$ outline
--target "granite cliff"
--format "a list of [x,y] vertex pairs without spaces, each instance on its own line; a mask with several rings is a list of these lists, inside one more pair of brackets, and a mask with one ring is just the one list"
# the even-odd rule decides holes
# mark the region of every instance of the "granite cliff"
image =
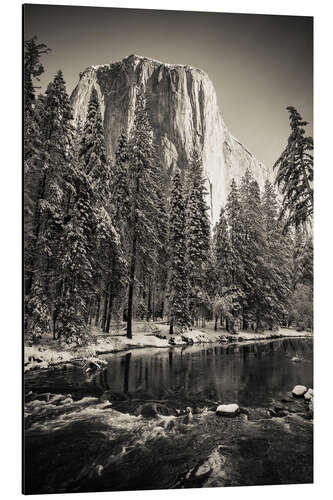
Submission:
[[104,122],[107,152],[111,158],[114,153],[122,129],[129,131],[132,126],[135,106],[135,85],[142,82],[151,97],[150,104],[152,125],[161,156],[161,164],[167,175],[171,177],[172,171],[176,164],[181,168],[190,157],[194,147],[202,152],[203,164],[207,181],[212,222],[216,223],[221,205],[225,203],[232,178],[239,179],[249,167],[262,188],[267,178],[272,178],[272,171],[268,169],[251,154],[227,129],[218,106],[215,90],[211,81],[205,72],[188,66],[167,64],[146,57],[131,55],[121,61],[98,66],[90,66],[80,75],[80,79],[71,96],[75,120],[85,119],[91,89],[94,85],[99,95]]

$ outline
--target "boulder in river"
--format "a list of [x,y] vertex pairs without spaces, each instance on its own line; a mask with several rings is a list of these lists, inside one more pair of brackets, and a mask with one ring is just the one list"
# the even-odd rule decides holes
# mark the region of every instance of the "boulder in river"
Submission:
[[104,393],[100,396],[99,400],[102,402],[104,402],[111,401],[112,397],[112,392],[110,391],[104,391]]
[[292,392],[293,396],[300,397],[304,395],[307,391],[307,387],[303,385],[297,385],[293,388]]
[[152,402],[148,402],[144,404],[143,404],[141,408],[140,413],[143,417],[148,418],[158,418],[160,415],[165,416],[177,416],[177,414],[175,410],[163,404]]
[[157,410],[156,408],[156,404],[152,403],[147,403],[143,405],[141,409],[141,415],[146,418],[157,418],[158,416]]
[[310,387],[304,395],[304,399],[308,401],[312,399],[314,394],[312,387],[311,389]]
[[222,404],[217,407],[216,412],[217,415],[226,416],[236,416],[239,412],[240,410],[238,405],[236,404]]
[[186,407],[186,411],[185,409],[186,415],[182,418],[182,422],[185,424],[189,424],[192,421],[193,417],[192,408],[190,407]]

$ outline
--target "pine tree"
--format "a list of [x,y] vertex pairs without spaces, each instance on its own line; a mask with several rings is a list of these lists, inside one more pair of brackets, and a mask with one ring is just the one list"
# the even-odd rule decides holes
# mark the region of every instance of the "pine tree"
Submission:
[[161,229],[164,225],[164,214],[161,209],[161,200],[162,196],[160,184],[158,167],[156,161],[155,149],[153,141],[153,135],[146,104],[146,98],[142,86],[137,89],[134,123],[129,144],[129,185],[130,193],[129,197],[131,209],[129,217],[129,278],[127,324],[127,337],[132,339],[132,322],[134,289],[138,266],[138,261],[143,265],[147,274],[152,276],[152,269],[151,264],[157,261],[157,251],[160,246]]
[[167,191],[165,187],[165,173],[160,161],[158,154],[158,146],[154,139],[153,146],[154,164],[156,167],[157,210],[158,216],[156,223],[156,234],[158,242],[158,258],[147,262],[147,259],[144,259],[144,263],[143,270],[145,274],[146,288],[147,310],[146,318],[148,322],[154,316],[155,304],[155,300],[162,302],[165,298],[167,291],[167,285],[168,273],[167,264],[169,257],[168,236],[168,230],[169,204],[167,200]]
[[[92,287],[93,275],[93,264],[90,252],[91,248],[89,243],[91,235],[90,226],[92,222],[90,216],[90,208],[89,204],[85,202],[84,197],[80,196],[76,203],[70,220],[68,223],[61,239],[61,243],[64,250],[60,256],[59,261],[61,271],[61,293],[58,298],[56,319],[57,323],[57,330],[58,338],[63,338],[69,343],[73,342],[78,343],[87,335],[87,307]],[[88,192],[88,188],[84,191]]]
[[289,115],[291,131],[286,148],[272,168],[277,168],[276,183],[281,190],[283,196],[282,205],[281,218],[286,217],[284,229],[287,230],[290,225],[298,226],[311,220],[313,212],[313,141],[312,137],[306,137],[304,128],[307,124],[293,106],[287,107]]
[[188,307],[189,281],[188,283],[186,264],[186,236],[185,231],[186,227],[185,210],[185,202],[180,173],[177,168],[173,178],[170,204],[169,229],[169,246],[170,250],[169,271],[170,273],[168,286],[169,294],[170,324],[170,335],[173,334],[174,327],[185,328],[190,325],[190,319]]
[[289,300],[288,313],[288,325],[295,320],[297,329],[302,330],[306,327],[312,329],[313,327],[313,247],[312,236],[299,227],[292,236],[290,246],[292,249],[292,293]]
[[291,244],[293,253],[292,257],[293,261],[293,269],[292,273],[293,279],[293,289],[295,290],[296,286],[300,283],[312,286],[313,276],[313,248],[312,237],[307,234],[308,233],[301,228],[299,228],[292,233]]
[[243,232],[242,209],[240,198],[239,190],[234,179],[233,178],[231,185],[226,207],[226,212],[228,219],[230,243],[231,250],[230,261],[231,284],[237,287],[241,282],[241,278],[243,271],[242,251],[243,245]]
[[302,262],[302,270],[301,279],[302,283],[308,286],[313,290],[313,240],[311,235],[307,235],[307,237],[305,241],[303,257]]
[[[110,164],[110,197],[109,209],[113,222],[114,226],[120,238],[120,245],[118,249],[109,247],[107,251],[109,256],[109,262],[105,269],[104,273],[106,277],[105,284],[106,290],[104,304],[104,312],[102,316],[102,323],[103,331],[108,332],[110,331],[111,316],[114,312],[119,323],[121,315],[121,311],[125,297],[124,296],[125,286],[127,283],[127,265],[126,256],[128,253],[128,229],[130,212],[129,171],[129,150],[127,134],[122,130],[119,140],[115,156],[115,160]],[[98,323],[98,313],[95,321]],[[98,297],[98,304],[100,304],[100,297]]]
[[187,271],[190,284],[189,305],[192,322],[197,321],[200,313],[204,304],[208,302],[207,292],[204,289],[205,274],[208,263],[209,252],[210,248],[210,223],[208,213],[208,207],[205,198],[207,193],[205,188],[203,174],[202,162],[197,152],[194,151],[191,163],[191,183],[186,211],[187,215],[186,227],[187,249]]
[[35,102],[34,107],[30,114],[30,118],[25,112],[25,124],[26,124],[24,136],[24,246],[25,250],[24,255],[25,264],[24,269],[26,283],[25,290],[27,294],[30,292],[32,283],[32,274],[33,262],[35,258],[36,246],[36,234],[37,216],[40,194],[40,186],[44,175],[42,167],[42,161],[44,153],[44,142],[42,136],[42,119],[44,112],[45,101],[44,96],[40,96]]
[[25,308],[27,324],[26,333],[29,336],[28,341],[33,343],[37,343],[43,335],[49,331],[50,327],[50,315],[46,297],[42,285],[37,278],[34,283],[33,287],[29,296],[26,297],[26,301]]
[[75,132],[72,123],[73,115],[69,97],[67,93],[62,71],[59,70],[54,79],[49,85],[46,92],[42,129],[44,144],[44,152],[42,164],[43,175],[40,188],[40,200],[39,204],[41,219],[41,225],[40,230],[43,234],[44,242],[49,247],[44,251],[51,253],[52,241],[54,234],[52,230],[52,225],[57,234],[59,227],[63,222],[64,208],[68,194],[72,189],[70,175],[68,179],[68,172],[71,168],[73,160],[72,156],[72,151]]
[[254,315],[258,331],[262,328],[263,312],[263,301],[264,258],[265,246],[265,240],[263,224],[263,217],[260,191],[258,183],[251,176],[247,176],[248,180],[242,179],[246,182],[242,184],[241,193],[242,199],[244,223],[243,235],[244,241],[242,257],[243,261],[242,289],[245,299],[243,306],[243,319],[244,327],[247,327],[247,313]]
[[222,206],[220,213],[219,219],[214,229],[214,244],[215,262],[218,280],[218,292],[224,287],[229,287],[232,281],[230,263],[231,247],[228,224],[226,216],[226,211]]
[[[34,164],[35,162],[34,175],[30,171],[28,176],[36,181],[36,191],[30,207],[30,212],[27,225],[29,232],[26,239],[25,293],[29,295],[34,285],[35,280],[39,281],[47,298],[48,306],[51,312],[53,307],[58,265],[57,260],[57,254],[64,224],[64,201],[67,188],[64,174],[71,164],[72,158],[71,146],[73,138],[72,111],[61,71],[59,71],[48,87],[44,98],[37,101],[41,103],[41,114],[39,118],[39,143],[40,147],[35,153]],[[26,324],[30,323],[27,318]]]
[[104,201],[104,197],[110,192],[110,167],[107,161],[106,156],[104,132],[102,119],[98,97],[95,87],[93,87],[90,97],[86,119],[83,130],[81,144],[80,158],[84,165],[85,173],[89,177],[95,192],[95,195],[99,202]]
[[291,292],[291,242],[288,234],[283,235],[283,225],[278,216],[279,210],[275,191],[271,183],[267,179],[265,186],[262,203],[264,221],[265,241],[263,288],[263,298],[262,307],[265,319],[271,329],[282,323],[287,311],[288,302]]
[[36,160],[39,171],[36,193],[32,210],[31,231],[31,236],[27,244],[27,252],[28,260],[26,268],[26,294],[30,293],[34,275],[38,268],[40,273],[47,272],[49,261],[53,254],[54,235],[58,233],[59,226],[62,222],[62,205],[64,193],[63,188],[63,174],[71,160],[71,152],[70,147],[73,136],[73,132],[71,123],[72,113],[61,70],[59,71],[48,87],[43,106],[43,113],[40,123],[40,137],[43,147],[39,152],[38,160]]
[[231,247],[228,224],[225,210],[222,206],[220,213],[219,219],[214,229],[213,248],[213,264],[215,271],[215,276],[211,273],[210,281],[214,283],[213,311],[215,315],[215,330],[217,330],[217,324],[218,316],[220,315],[222,325],[222,316],[226,316],[228,320],[232,319],[230,315],[226,313],[227,309],[231,302],[226,299],[232,282],[232,277],[230,264],[231,252]]
[[112,205],[115,219],[118,223],[120,231],[122,235],[123,244],[125,244],[124,237],[125,239],[127,225],[129,221],[130,213],[130,192],[129,179],[130,181],[129,172],[129,148],[127,134],[122,130],[119,140],[114,162],[111,167],[111,191]]
[[41,56],[48,53],[51,50],[44,44],[36,44],[36,37],[24,42],[24,242],[25,250],[24,254],[25,264],[26,291],[27,295],[31,291],[32,279],[31,269],[34,258],[35,242],[35,221],[34,221],[36,209],[38,202],[38,188],[41,176],[41,166],[40,162],[44,145],[42,134],[42,120],[44,113],[44,100],[42,95],[36,100],[34,80],[38,80],[40,75],[44,72],[44,68],[40,61]]
[[[80,342],[88,332],[89,309],[92,299],[100,288],[102,276],[109,271],[109,262],[113,255],[118,255],[119,247],[119,238],[111,217],[105,208],[106,200],[110,193],[109,168],[105,152],[104,135],[99,104],[96,90],[93,89],[90,98],[86,120],[82,131],[76,165],[72,172],[74,199],[66,219],[66,226],[63,236],[61,247],[61,267],[63,271],[61,300],[59,301],[58,324],[58,333],[69,341]],[[107,289],[105,300],[109,300]]]
[[35,91],[36,87],[34,85],[33,79],[39,80],[39,78],[44,72],[44,68],[40,61],[41,56],[44,54],[48,54],[51,50],[44,44],[36,44],[37,37],[36,36],[32,38],[24,41],[24,107],[25,113],[29,112],[32,108],[33,101],[35,100]]
[[[110,165],[106,157],[105,140],[102,119],[97,91],[93,86],[89,101],[86,119],[84,124],[80,146],[80,161],[88,183],[82,185],[81,194],[85,193],[87,204],[86,210],[90,213],[90,219],[96,223],[90,234],[86,233],[87,238],[86,243],[89,248],[89,253],[94,269],[93,279],[90,285],[90,294],[89,303],[96,301],[102,308],[101,319],[97,314],[96,321],[105,332],[109,309],[112,305],[110,299],[110,268],[118,245],[115,241],[117,237],[112,218],[110,216],[110,202],[111,184]],[[89,306],[87,305],[87,316],[89,316]]]
[[228,268],[230,275],[230,283],[223,295],[226,296],[231,295],[233,306],[232,313],[229,317],[227,324],[227,329],[233,332],[235,328],[234,325],[236,319],[237,319],[244,304],[243,284],[244,262],[244,256],[243,219],[242,206],[240,198],[240,193],[234,178],[231,184],[226,206],[226,212],[229,229],[229,239],[230,245],[229,264]]

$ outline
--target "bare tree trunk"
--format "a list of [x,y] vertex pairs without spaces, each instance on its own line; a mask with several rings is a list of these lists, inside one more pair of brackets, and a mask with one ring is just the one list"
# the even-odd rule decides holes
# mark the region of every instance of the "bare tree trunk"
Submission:
[[105,292],[104,297],[103,312],[102,323],[101,327],[103,332],[105,333],[106,331],[107,316],[108,312],[110,297],[109,290],[110,292],[110,286],[109,286],[107,291]]
[[56,317],[57,317],[54,311],[53,316],[53,340],[56,340]]
[[127,338],[132,339],[132,321],[133,305],[134,283],[135,276],[136,260],[136,236],[135,234],[133,241],[132,255],[130,271],[130,280],[128,292],[128,304],[127,327]]
[[151,310],[152,295],[151,288],[151,283],[149,280],[148,291],[148,295],[147,312],[147,321],[149,321],[150,320],[152,311]]
[[97,327],[99,322],[100,306],[101,299],[100,294],[97,297],[96,302],[97,300],[96,308],[95,325]]
[[110,325],[112,312],[113,304],[113,297],[110,293],[109,299],[107,316],[105,332],[108,333],[110,332]]
[[37,262],[37,247],[39,238],[39,234],[41,226],[41,221],[39,201],[44,197],[46,188],[46,174],[44,174],[43,178],[40,185],[38,192],[36,205],[34,219],[34,228],[35,226],[33,246],[32,255],[30,265],[30,269],[26,272],[27,276],[25,290],[25,294],[28,295],[30,294],[32,287],[35,270],[35,266]]
[[152,295],[152,318],[153,322],[154,322],[156,318],[155,317],[155,287],[153,284]]
[[94,312],[94,300],[92,296],[90,300],[90,304],[89,311],[90,311],[89,318],[89,325],[91,328]]
[[256,320],[256,331],[258,332],[262,330],[261,321],[260,313],[258,312],[257,311]]
[[173,318],[171,318],[170,323],[170,327],[169,334],[172,335],[174,334],[174,325]]
[[[127,326],[127,338],[132,339],[132,324],[133,304],[134,284],[136,267],[137,251],[137,226],[138,216],[136,211],[137,199],[136,197],[134,206],[133,229],[133,235],[131,257],[131,261],[129,277],[128,300]],[[138,196],[140,189],[140,181],[137,177],[136,188],[136,196]]]

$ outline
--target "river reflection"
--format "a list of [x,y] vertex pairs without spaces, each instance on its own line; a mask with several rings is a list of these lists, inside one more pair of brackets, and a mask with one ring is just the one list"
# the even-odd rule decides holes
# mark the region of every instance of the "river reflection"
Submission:
[[280,397],[297,384],[313,385],[312,339],[281,339],[266,342],[223,345],[195,345],[184,348],[164,349],[141,349],[122,354],[105,357],[108,362],[107,367],[96,375],[94,382],[101,390],[109,390],[115,393],[123,393],[147,399],[170,399],[175,396],[196,399],[209,399],[230,402],[236,401],[245,406],[263,406]]
[[[44,397],[27,403],[25,407],[25,490],[27,494],[201,487],[306,483],[313,482],[313,426],[307,403],[302,399],[290,398],[284,401],[284,416],[270,414],[295,385],[301,383],[312,387],[312,339],[276,339],[266,342],[222,345],[197,345],[184,348],[162,349],[140,349],[105,357],[108,366],[92,374],[78,367],[62,370],[44,370],[28,373],[25,381],[26,389],[45,396],[47,392],[64,395],[65,401],[56,403],[47,402]],[[216,401],[238,402],[246,411],[233,419],[215,416]],[[154,406],[160,410],[153,418],[142,411],[144,407]],[[193,409],[192,420],[181,412],[187,405]]]

